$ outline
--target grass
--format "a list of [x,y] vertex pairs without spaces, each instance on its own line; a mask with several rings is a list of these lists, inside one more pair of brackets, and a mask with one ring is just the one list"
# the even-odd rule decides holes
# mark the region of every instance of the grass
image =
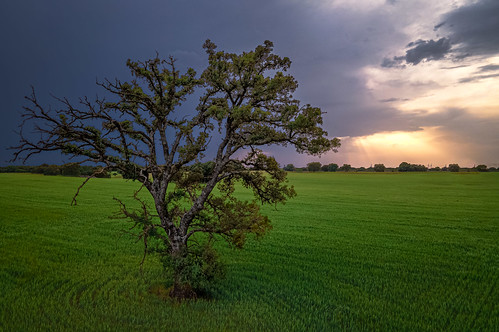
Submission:
[[120,179],[94,179],[81,191],[77,206],[70,206],[71,198],[82,179],[22,174],[0,174],[0,330],[11,331],[64,330],[80,331],[133,330],[296,330],[410,330],[414,331],[459,330],[497,331],[499,321],[499,173],[465,173],[363,174],[333,173],[293,174],[289,176],[299,195],[284,206],[264,209],[273,221],[274,229],[260,241],[250,240],[245,250],[233,250],[220,244],[220,252],[228,267],[228,278],[212,287],[213,299],[176,304],[163,300],[154,293],[165,277],[159,263],[150,256],[146,261],[143,274],[138,271],[143,247],[121,231],[128,226],[122,221],[106,218],[118,209],[112,197],[129,198],[138,184]]

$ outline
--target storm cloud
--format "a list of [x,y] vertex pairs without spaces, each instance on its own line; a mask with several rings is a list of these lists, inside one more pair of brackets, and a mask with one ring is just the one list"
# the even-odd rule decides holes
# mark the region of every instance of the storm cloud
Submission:
[[451,48],[451,44],[449,38],[441,38],[437,41],[431,40],[418,40],[407,45],[409,48],[406,52],[405,56],[396,56],[391,59],[385,58],[382,63],[382,67],[393,67],[398,66],[405,61],[405,63],[415,65],[419,64],[422,61],[426,61],[439,60],[445,57],[449,52]]
[[[453,0],[445,0],[443,6],[430,0],[404,1],[393,0],[379,1],[360,0],[340,1],[257,0],[249,2],[218,0],[207,2],[198,0],[180,1],[145,0],[140,3],[131,0],[107,1],[90,0],[82,2],[25,0],[7,2],[0,12],[0,28],[9,32],[0,36],[2,45],[6,45],[0,56],[3,65],[0,86],[3,102],[1,111],[0,136],[4,149],[0,149],[0,163],[4,163],[12,157],[5,147],[16,145],[19,138],[13,133],[20,120],[19,112],[32,83],[44,105],[50,104],[50,94],[65,96],[74,101],[85,95],[91,97],[102,92],[95,85],[96,79],[115,78],[126,80],[130,77],[125,65],[127,58],[143,60],[155,56],[157,50],[161,57],[174,56],[181,70],[190,65],[200,73],[207,60],[201,46],[208,37],[222,49],[232,52],[248,51],[265,40],[273,40],[276,54],[292,59],[291,73],[300,84],[294,97],[324,110],[324,127],[332,137],[360,137],[391,131],[422,132],[425,125],[446,127],[445,121],[430,117],[424,110],[407,112],[398,108],[421,95],[431,94],[444,88],[438,78],[422,76],[409,80],[407,75],[372,80],[375,87],[384,92],[376,96],[365,68],[392,73],[406,67],[406,72],[420,68],[422,63],[431,63],[479,54],[490,54],[497,45],[497,10],[499,1],[478,1],[464,7],[453,7]],[[476,66],[468,79],[482,80],[488,75],[495,75],[498,64],[491,62]],[[448,115],[449,124],[470,121],[480,128],[480,119],[461,117],[452,118]],[[285,162],[282,156],[289,154],[288,162],[304,157],[288,150],[280,150],[278,161]],[[33,163],[65,161],[63,157],[41,157]],[[422,19],[429,34],[412,33],[422,31]],[[461,67],[447,63],[448,71]],[[447,132],[457,134],[459,124]],[[492,130],[485,124],[485,130]]]
[[459,7],[443,15],[442,22],[434,26],[433,30],[442,32],[445,36],[438,39],[423,40],[419,39],[408,44],[405,48],[409,48],[404,55],[383,59],[381,66],[386,68],[401,67],[405,64],[417,65],[424,61],[442,60],[448,56],[455,60],[460,60],[472,56],[490,55],[499,54],[499,1],[495,0],[482,0],[466,6]]
[[466,6],[460,7],[444,15],[443,20],[445,24],[442,28],[443,33],[447,33],[452,42],[455,47],[455,52],[460,54],[481,55],[490,55],[499,54],[499,1],[495,0],[481,0]]

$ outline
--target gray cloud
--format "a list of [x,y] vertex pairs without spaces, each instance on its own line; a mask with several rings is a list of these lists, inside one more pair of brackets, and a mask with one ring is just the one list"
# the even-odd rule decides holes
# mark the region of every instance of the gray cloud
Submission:
[[499,65],[492,64],[490,65],[481,66],[480,68],[480,72],[497,71],[499,70]]
[[499,72],[498,74],[480,75],[473,76],[465,78],[459,80],[459,83],[466,83],[476,81],[483,79],[498,77],[499,77]]
[[401,101],[407,101],[410,99],[406,98],[390,98],[386,99],[382,99],[378,101],[382,103],[387,103]]
[[408,64],[416,65],[423,61],[439,60],[445,57],[451,50],[451,44],[449,38],[441,38],[438,40],[419,40],[409,43],[406,47],[411,47],[404,56],[396,56],[391,59],[385,58],[381,64],[382,67],[402,67],[404,62]]
[[458,46],[456,51],[462,54],[483,55],[491,55],[499,53],[499,1],[495,0],[482,0],[466,6],[460,7],[444,15],[444,20],[446,23],[444,31],[446,31],[453,44]]
[[[33,84],[44,103],[49,101],[48,94],[67,96],[72,100],[82,95],[94,95],[101,92],[95,86],[95,78],[130,78],[124,64],[127,59],[148,59],[158,51],[162,57],[174,54],[182,67],[193,66],[199,71],[205,64],[206,58],[201,46],[206,38],[210,38],[223,50],[238,52],[250,50],[267,39],[274,41],[276,54],[289,57],[293,62],[290,72],[301,84],[294,97],[325,110],[324,127],[333,136],[359,136],[370,135],[380,131],[417,131],[429,123],[445,123],[441,120],[424,118],[424,113],[408,114],[391,107],[391,103],[438,86],[433,82],[414,83],[394,81],[395,85],[404,87],[408,93],[383,100],[376,100],[365,84],[365,77],[358,73],[360,68],[377,65],[387,49],[407,42],[403,27],[417,20],[411,11],[401,12],[399,8],[403,2],[398,0],[386,0],[386,5],[367,11],[359,11],[354,7],[342,6],[329,11],[308,1],[270,0],[256,0],[251,2],[223,0],[210,1],[148,0],[140,4],[135,1],[107,2],[92,0],[81,2],[24,0],[7,2],[0,13],[0,29],[10,32],[0,37],[3,45],[9,45],[0,55],[2,63],[6,64],[0,84],[3,100],[0,125],[0,140],[4,146],[15,145],[18,138],[11,133],[20,120],[16,111],[22,108],[24,94],[29,93],[29,85]],[[437,27],[443,38],[432,40],[416,40],[396,57],[385,58],[384,67],[403,67],[426,61],[433,61],[446,57],[449,39],[453,46],[461,48],[467,44],[463,41],[455,45],[463,33],[451,14],[442,18],[446,23]],[[11,157],[0,147],[0,164]],[[493,74],[492,68],[484,68],[483,74]],[[41,156],[35,163],[48,161]],[[464,54],[472,52],[463,48]]]
[[437,31],[438,29],[444,25],[445,25],[446,22],[442,22],[442,23],[435,25],[433,31]]
[[408,44],[406,47],[411,47],[404,56],[396,56],[391,59],[387,58],[383,59],[381,66],[390,68],[397,67],[403,67],[404,63],[416,65],[423,61],[440,60],[451,54],[454,60],[460,60],[473,55],[490,55],[499,54],[499,1],[495,0],[482,0],[469,5],[460,7],[449,12],[443,16],[443,22],[434,26],[434,31],[441,30],[447,36],[436,40],[417,40]]
[[420,41],[416,42],[414,47],[406,51],[405,61],[411,64],[416,65],[424,60],[426,61],[437,60],[441,59],[450,51],[451,47],[450,40],[446,38],[442,38],[436,41],[432,40]]
[[466,83],[476,81],[483,79],[498,77],[499,77],[499,73],[485,74],[482,73],[496,72],[499,71],[499,65],[491,64],[489,65],[480,66],[478,71],[473,75],[469,77],[459,80],[459,83]]

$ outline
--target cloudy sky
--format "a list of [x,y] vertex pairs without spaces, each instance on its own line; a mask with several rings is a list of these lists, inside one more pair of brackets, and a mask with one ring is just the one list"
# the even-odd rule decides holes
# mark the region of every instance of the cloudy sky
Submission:
[[[15,130],[20,121],[19,113],[25,104],[23,96],[30,93],[31,84],[44,104],[55,104],[49,95],[66,96],[73,100],[82,95],[94,96],[100,91],[95,85],[96,79],[111,78],[129,79],[125,63],[128,58],[146,60],[158,52],[162,56],[174,55],[181,65],[202,69],[207,60],[201,45],[208,37],[224,50],[235,52],[250,50],[267,39],[274,42],[276,54],[292,59],[291,72],[300,84],[297,97],[306,103],[321,107],[325,113],[324,126],[332,137],[341,137],[343,145],[338,153],[330,153],[318,159],[300,155],[289,149],[269,149],[281,164],[293,163],[300,167],[311,161],[368,166],[377,162],[396,167],[402,161],[440,166],[452,163],[468,166],[481,163],[499,167],[499,0],[213,0],[209,1],[193,0],[93,0],[79,1],[57,0],[19,0],[5,2],[0,13],[1,40],[2,50],[0,54],[1,78],[0,165],[6,165],[12,154],[5,149],[19,142]],[[67,161],[56,155],[35,157],[30,163]]]

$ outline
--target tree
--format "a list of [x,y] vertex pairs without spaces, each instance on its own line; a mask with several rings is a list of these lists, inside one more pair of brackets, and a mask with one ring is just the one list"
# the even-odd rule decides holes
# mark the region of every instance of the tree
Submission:
[[[103,166],[98,173],[112,169],[120,172],[126,178],[139,181],[152,197],[154,210],[136,193],[140,208],[135,211],[118,199],[120,216],[132,222],[144,244],[144,260],[148,253],[158,253],[172,275],[171,296],[179,299],[197,296],[194,291],[221,271],[212,244],[214,238],[222,238],[235,247],[242,248],[248,234],[262,235],[271,228],[270,220],[260,212],[260,204],[280,204],[296,195],[294,188],[287,183],[286,172],[280,169],[276,161],[262,152],[261,147],[272,145],[294,146],[298,152],[318,155],[341,146],[338,138],[328,139],[322,127],[322,111],[318,108],[302,104],[291,96],[298,86],[294,77],[286,73],[292,61],[273,53],[273,44],[268,41],[249,52],[235,54],[216,50],[216,45],[208,40],[203,45],[208,57],[208,65],[199,77],[191,67],[181,74],[175,65],[175,59],[162,60],[158,57],[145,61],[127,61],[127,65],[134,77],[132,81],[108,80],[96,83],[113,99],[98,99],[93,102],[84,97],[77,106],[65,98],[58,99],[60,108],[48,109],[40,104],[33,89],[23,113],[24,120],[21,126],[21,142],[15,149],[14,159],[27,160],[30,156],[47,151],[61,151],[65,154]],[[208,146],[215,148],[208,171],[197,172],[189,166],[206,157]],[[253,201],[240,201],[234,194],[236,181],[254,192]],[[182,104],[195,92],[201,96],[196,109],[188,109]],[[30,129],[37,133],[36,139],[22,135]],[[75,205],[77,193],[73,199]]]
[[311,162],[307,164],[307,170],[311,172],[316,172],[321,170],[321,163],[319,162]]
[[481,165],[478,165],[475,167],[476,171],[481,172],[487,172],[487,166],[483,164],[479,164]]
[[451,172],[459,172],[460,168],[461,167],[457,164],[449,164],[448,167],[448,171]]
[[62,172],[61,170],[62,175],[67,176],[80,176],[81,172],[80,171],[80,165],[77,163],[69,163],[62,166]]
[[398,170],[400,172],[415,172],[413,171],[423,172],[427,171],[427,167],[423,165],[414,164],[406,163],[408,162],[403,162],[399,165]]
[[285,171],[295,171],[296,168],[295,167],[293,164],[287,164],[284,168]]
[[339,166],[337,164],[333,163],[332,163],[328,165],[328,171],[331,172],[336,172],[338,170]]
[[338,169],[341,171],[347,172],[351,170],[352,168],[350,164],[344,164]]
[[374,169],[375,172],[384,172],[386,168],[384,164],[375,164],[373,169]]

